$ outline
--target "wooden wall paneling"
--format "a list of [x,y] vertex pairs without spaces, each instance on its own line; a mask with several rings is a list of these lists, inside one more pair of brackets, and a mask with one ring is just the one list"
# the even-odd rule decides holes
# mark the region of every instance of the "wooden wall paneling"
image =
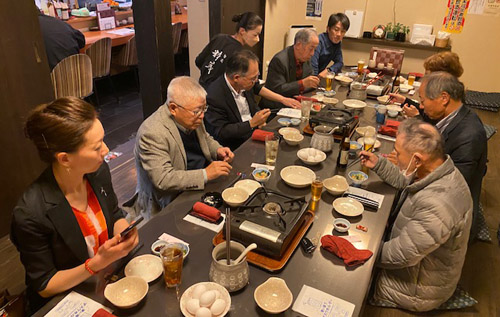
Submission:
[[145,119],[166,101],[166,92],[169,82],[175,77],[175,68],[172,41],[171,10],[170,5],[170,1],[157,0],[134,1],[133,6],[134,21],[139,64],[138,65],[144,116]]
[[40,161],[33,145],[24,135],[23,125],[29,111],[39,104],[53,100],[54,95],[50,78],[49,68],[34,2],[26,1],[0,1],[0,73],[2,77],[0,84],[0,103],[2,111],[0,113],[0,142],[2,150],[0,157],[0,165],[2,169],[0,176],[0,182],[2,186],[0,192],[0,236],[8,235],[10,228],[10,222],[12,210],[23,191],[42,171],[44,164]]

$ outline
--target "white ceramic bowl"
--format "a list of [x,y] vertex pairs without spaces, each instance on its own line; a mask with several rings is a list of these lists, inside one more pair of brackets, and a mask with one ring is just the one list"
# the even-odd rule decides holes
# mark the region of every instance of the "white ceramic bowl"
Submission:
[[[260,168],[256,168],[252,173],[252,177],[253,176],[255,180],[261,183],[264,183],[268,181],[271,175],[271,173],[268,168],[264,167],[258,167]],[[264,172],[268,175],[264,178],[258,175],[259,173],[263,174],[261,173]]]
[[358,216],[362,214],[364,210],[364,208],[362,204],[358,201],[354,199],[346,197],[341,197],[336,199],[335,199],[332,204],[336,212],[337,212],[342,215],[352,217]]
[[299,144],[304,138],[304,137],[302,134],[298,133],[285,133],[283,137],[285,141],[288,145],[294,146]]
[[297,153],[298,158],[304,163],[308,165],[314,165],[318,164],[322,162],[326,159],[326,154],[322,151],[317,149],[311,148],[304,148],[300,150]]
[[242,204],[248,199],[249,195],[247,191],[241,188],[233,187],[229,187],[231,188],[226,188],[222,193],[223,200],[230,206],[232,207],[236,207],[241,205]]
[[334,220],[333,225],[335,230],[339,232],[344,233],[348,231],[350,227],[350,222],[346,219],[342,218],[338,218]]
[[135,276],[143,278],[148,283],[153,281],[157,279],[163,272],[163,265],[161,259],[157,256],[149,254],[138,256],[129,261],[125,267],[124,272],[125,276]]
[[387,113],[389,117],[393,118],[397,117],[399,113],[398,111],[391,110],[390,109]]
[[358,109],[362,109],[366,107],[368,105],[364,102],[359,100],[353,99],[346,99],[348,100],[344,100],[343,103],[347,108]]
[[349,186],[347,181],[346,178],[340,175],[336,175],[334,176],[323,180],[323,184],[327,191],[331,194],[335,196],[339,196],[343,194],[344,192],[348,190]]
[[280,128],[278,131],[279,134],[283,136],[286,134],[291,133],[295,133],[300,134],[300,131],[298,129],[289,127],[283,127],[285,128]]
[[388,111],[392,111],[401,112],[402,110],[403,109],[399,106],[394,104],[390,104],[386,106],[386,107]]
[[382,104],[384,104],[389,100],[390,96],[388,95],[385,95],[377,97],[377,101]]
[[401,84],[400,87],[400,92],[405,93],[409,92],[408,91],[413,89],[413,86],[405,84]]
[[[359,143],[363,148],[364,142],[364,137],[362,137],[357,139],[357,143]],[[376,140],[374,146],[375,150],[376,149],[380,148],[381,144],[382,143],[378,140]]]
[[196,317],[188,311],[186,306],[188,301],[193,298],[193,292],[196,287],[200,285],[204,285],[207,291],[215,290],[219,292],[220,296],[216,299],[221,299],[226,302],[226,306],[222,313],[216,316],[221,317],[226,315],[230,309],[231,303],[231,297],[227,289],[220,285],[216,283],[212,282],[200,282],[189,287],[182,295],[180,301],[180,308],[183,315],[187,317]]
[[291,120],[288,118],[281,118],[277,120],[280,125],[286,127],[290,126],[291,124]]
[[148,291],[149,287],[147,282],[143,278],[135,276],[129,276],[121,279],[114,283],[107,285],[104,291],[104,295],[106,299],[110,301],[114,306],[121,308],[130,308],[136,306],[146,295]]
[[268,313],[273,314],[277,314],[286,311],[291,305],[293,301],[293,296],[286,283],[283,279],[274,277],[270,277],[267,281],[257,287],[254,292],[254,299],[258,306]]
[[336,98],[326,97],[323,99],[323,102],[326,104],[335,105],[340,101]]
[[352,78],[345,76],[335,76],[335,79],[338,80],[341,86],[348,86],[353,80]]
[[245,179],[237,181],[234,186],[235,187],[241,188],[247,191],[249,195],[252,195],[257,189],[261,187],[261,184],[258,182],[254,180],[249,179]]
[[[161,248],[165,246],[165,245],[169,243],[163,240],[157,240],[151,245],[151,249],[152,253],[158,256],[160,256],[160,254]],[[158,247],[158,251],[157,249]]]
[[298,126],[301,122],[301,120],[297,118],[291,118],[290,120],[292,125],[294,126]]
[[361,171],[350,171],[348,174],[349,179],[352,181],[355,186],[359,186],[365,181],[368,179],[368,175],[364,173]]
[[311,185],[312,181],[316,178],[316,174],[310,169],[302,166],[295,165],[291,165],[284,168],[280,171],[280,175],[284,182],[288,185],[295,188],[301,188],[306,187]]

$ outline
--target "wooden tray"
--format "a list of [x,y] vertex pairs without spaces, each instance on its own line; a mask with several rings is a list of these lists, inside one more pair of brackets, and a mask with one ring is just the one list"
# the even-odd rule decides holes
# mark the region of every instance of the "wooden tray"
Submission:
[[[265,256],[255,252],[251,251],[246,255],[248,262],[272,272],[277,271],[283,268],[290,258],[296,248],[311,225],[314,220],[314,213],[309,210],[306,214],[304,218],[305,220],[302,225],[298,230],[295,236],[290,243],[284,253],[281,259],[276,259]],[[221,243],[225,242],[222,230],[213,238],[213,245],[215,246]]]

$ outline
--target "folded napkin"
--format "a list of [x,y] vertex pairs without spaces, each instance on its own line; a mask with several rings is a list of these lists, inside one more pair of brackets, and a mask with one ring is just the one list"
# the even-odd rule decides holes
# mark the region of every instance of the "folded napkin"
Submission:
[[252,135],[252,140],[265,142],[265,140],[266,136],[271,135],[271,136],[275,134],[274,133],[269,131],[265,131],[260,129],[255,129]]
[[337,236],[330,235],[326,235],[321,238],[322,247],[327,250],[331,252],[337,256],[343,259],[345,264],[348,266],[354,266],[365,262],[374,254],[369,250],[360,250],[356,248],[347,240]]
[[196,202],[193,207],[193,209],[192,213],[201,218],[210,222],[216,223],[221,217],[221,212],[217,209],[213,207],[207,205],[201,202]]
[[101,308],[95,312],[92,316],[93,317],[116,317],[116,315],[114,315],[105,310]]
[[401,122],[394,120],[387,120],[385,125],[380,127],[378,132],[381,134],[387,135],[395,138],[398,130],[398,128]]

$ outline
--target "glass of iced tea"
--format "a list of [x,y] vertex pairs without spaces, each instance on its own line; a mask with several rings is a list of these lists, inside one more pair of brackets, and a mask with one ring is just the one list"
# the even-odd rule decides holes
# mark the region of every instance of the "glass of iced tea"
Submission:
[[323,187],[323,185],[322,181],[318,178],[317,178],[312,182],[311,187],[311,199],[314,201],[318,201],[320,200]]
[[265,147],[266,163],[267,165],[274,166],[276,162],[279,145],[279,138],[274,135],[270,135],[265,137]]
[[163,265],[164,271],[164,277],[167,287],[175,287],[181,284],[181,279],[183,263],[183,250],[182,246],[178,243],[171,243],[162,248],[160,253]]

